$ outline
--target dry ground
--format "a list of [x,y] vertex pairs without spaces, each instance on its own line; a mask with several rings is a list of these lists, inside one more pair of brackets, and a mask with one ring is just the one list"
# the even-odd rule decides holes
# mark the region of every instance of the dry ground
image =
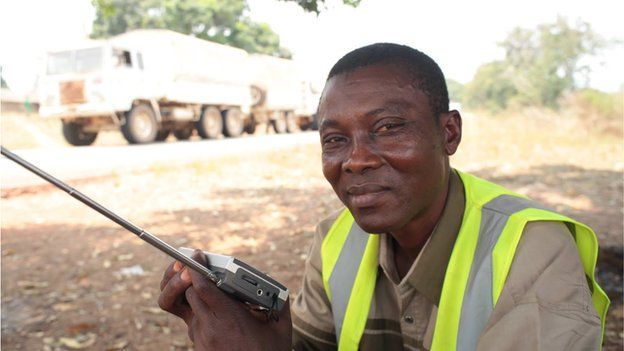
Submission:
[[[45,186],[17,191],[3,191],[0,207],[2,218],[2,347],[7,350],[66,350],[80,348],[98,350],[182,350],[190,347],[183,323],[159,310],[156,301],[161,274],[169,259],[60,191]],[[150,171],[75,182],[72,185],[173,245],[196,247],[237,256],[271,274],[295,292],[299,289],[302,270],[315,223],[341,205],[322,177],[318,147],[302,147],[285,154],[269,153],[251,160],[241,157],[192,163],[182,168],[172,168],[164,164],[153,166]],[[613,301],[607,326],[606,350],[622,350],[622,285],[623,159],[622,130],[620,125],[597,128],[567,117],[538,113],[528,116],[520,115],[497,119],[465,116],[462,150],[452,159],[455,166],[503,184],[587,223],[597,231],[604,251],[599,266],[599,277]]]
[[[59,119],[45,119],[35,114],[26,115],[13,112],[8,113],[0,113],[0,138],[2,141],[2,145],[12,150],[38,147],[69,146],[62,136],[62,125]],[[122,138],[120,130],[107,130],[99,133],[93,145],[98,146],[125,145],[128,143]],[[263,123],[256,128],[255,134],[260,134],[275,133]],[[175,142],[175,137],[171,134],[166,140],[170,142]],[[195,140],[200,139],[196,132],[190,139]]]

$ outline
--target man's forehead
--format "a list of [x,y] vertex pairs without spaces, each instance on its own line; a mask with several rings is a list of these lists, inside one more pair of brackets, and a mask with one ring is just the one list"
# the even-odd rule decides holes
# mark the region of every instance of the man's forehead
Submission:
[[[334,76],[327,81],[319,102],[319,117],[322,118],[325,113],[336,108],[350,108],[365,107],[369,103],[373,104],[373,108],[391,108],[404,105],[410,100],[415,99],[417,95],[423,94],[421,90],[414,85],[410,76],[400,67],[386,64],[382,65],[372,65],[359,68],[355,70]],[[354,102],[359,106],[353,106]]]
[[373,80],[386,81],[391,81],[397,84],[409,84],[413,79],[409,69],[404,64],[392,63],[378,63],[375,64],[363,66],[336,75],[327,80],[326,88],[337,85],[356,85],[362,82]]

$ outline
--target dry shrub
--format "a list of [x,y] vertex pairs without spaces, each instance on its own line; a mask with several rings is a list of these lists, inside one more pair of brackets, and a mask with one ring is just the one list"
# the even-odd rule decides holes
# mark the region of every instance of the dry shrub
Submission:
[[470,171],[477,171],[485,169],[511,174],[538,166],[557,164],[582,165],[584,167],[600,169],[621,169],[622,165],[623,144],[621,134],[606,133],[599,127],[589,124],[584,118],[544,108],[526,108],[521,110],[504,112],[493,116],[482,112],[464,112],[463,134],[462,143],[453,162],[458,168]]
[[607,93],[592,89],[586,89],[570,93],[562,97],[559,103],[562,114],[576,118],[582,121],[587,128],[595,129],[599,132],[621,137],[624,130],[623,122],[624,116],[624,95],[622,92],[616,93]]

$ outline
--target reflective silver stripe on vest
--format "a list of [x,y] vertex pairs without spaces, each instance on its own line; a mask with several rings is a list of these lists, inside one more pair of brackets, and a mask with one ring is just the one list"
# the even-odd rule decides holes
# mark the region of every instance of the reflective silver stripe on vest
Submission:
[[492,254],[494,247],[502,233],[509,217],[513,214],[527,208],[548,209],[527,199],[509,195],[500,195],[483,206],[478,240],[463,300],[457,339],[457,350],[476,350],[478,339],[493,310],[492,291],[493,274],[492,269]]
[[330,277],[328,283],[332,299],[331,303],[337,341],[339,341],[346,309],[362,258],[370,235],[364,231],[354,222],[353,222]]

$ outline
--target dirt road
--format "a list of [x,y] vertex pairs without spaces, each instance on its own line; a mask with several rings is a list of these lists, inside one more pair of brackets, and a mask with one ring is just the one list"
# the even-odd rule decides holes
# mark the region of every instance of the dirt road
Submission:
[[[2,348],[9,350],[185,350],[191,347],[183,323],[159,310],[156,301],[161,274],[170,259],[63,193],[48,186],[14,190],[3,190],[0,205],[2,216]],[[147,169],[70,183],[75,187],[176,246],[196,247],[237,256],[271,274],[294,292],[298,291],[307,250],[316,222],[341,206],[321,174],[319,147],[311,144],[292,148],[288,153],[267,151],[248,157],[243,155],[225,156],[173,166],[157,165]],[[597,277],[614,302],[608,314],[605,350],[622,350],[622,301],[623,171],[621,138],[592,132],[590,128],[564,118],[530,116],[506,119],[465,119],[461,150],[451,161],[456,167],[500,183],[588,224],[597,231],[602,248]],[[504,129],[511,131],[503,142],[494,136]]]
[[[254,154],[263,152],[288,149],[300,145],[318,144],[318,132],[304,132],[295,134],[276,134],[247,136],[233,139],[197,140],[182,142],[158,143],[144,145],[129,145],[78,147],[66,147],[62,146],[21,150],[11,150],[28,161],[64,180],[74,180],[132,172],[160,166],[172,167],[183,164],[215,158],[226,159],[238,155],[246,155],[252,158]],[[4,189],[44,184],[44,181],[26,171],[6,158],[0,158],[0,180]]]

